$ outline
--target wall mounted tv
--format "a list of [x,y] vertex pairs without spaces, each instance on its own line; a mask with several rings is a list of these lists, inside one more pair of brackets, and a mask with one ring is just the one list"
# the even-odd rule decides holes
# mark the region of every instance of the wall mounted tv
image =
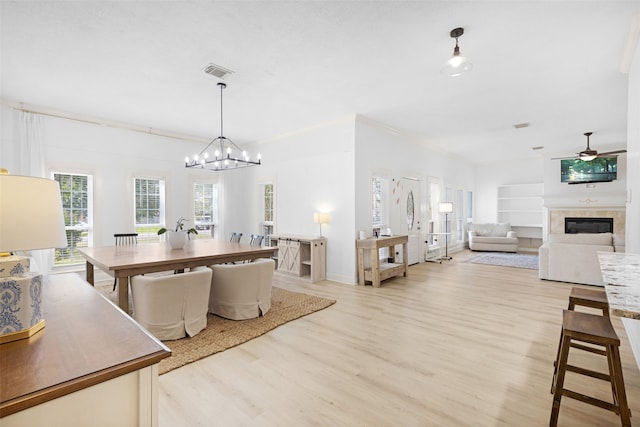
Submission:
[[610,182],[617,179],[617,156],[612,157],[598,157],[590,161],[585,161],[578,159],[565,159],[561,160],[561,182],[571,184],[591,183],[600,182]]

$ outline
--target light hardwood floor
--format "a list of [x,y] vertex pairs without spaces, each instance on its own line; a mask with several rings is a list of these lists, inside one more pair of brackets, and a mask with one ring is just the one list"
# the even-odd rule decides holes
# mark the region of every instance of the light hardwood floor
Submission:
[[[550,387],[560,330],[562,311],[567,305],[571,284],[538,280],[537,270],[479,265],[464,261],[475,254],[465,251],[453,254],[454,260],[442,264],[426,263],[409,267],[409,277],[385,280],[380,288],[351,286],[327,281],[311,284],[277,274],[274,283],[283,288],[336,299],[336,305],[284,325],[252,341],[160,376],[160,427],[199,426],[548,426],[552,399]],[[614,413],[564,397],[560,411],[559,426],[620,426],[620,420]],[[621,352],[627,395],[632,412],[632,423],[640,426],[640,374],[619,318],[611,318],[622,341]],[[566,385],[577,391],[587,391],[604,400],[611,400],[609,384],[568,373]],[[606,370],[606,363],[600,356],[572,350],[571,360],[585,366]]]

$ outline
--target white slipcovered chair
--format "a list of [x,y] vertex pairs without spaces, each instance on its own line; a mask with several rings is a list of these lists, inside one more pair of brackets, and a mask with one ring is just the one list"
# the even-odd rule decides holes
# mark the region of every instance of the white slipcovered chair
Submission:
[[615,238],[612,233],[578,234],[559,234],[549,234],[547,241],[539,249],[539,275],[540,279],[591,285],[604,286],[598,258],[598,252],[611,252],[624,250],[624,241]]
[[134,276],[131,280],[131,285],[133,312],[133,318],[157,338],[161,340],[172,340],[183,338],[188,334],[190,338],[206,328],[209,296],[212,272],[209,268],[201,267],[187,272],[160,276]]
[[275,263],[272,259],[261,258],[248,263],[238,264],[226,264],[214,265],[210,267],[213,272],[211,280],[211,291],[209,297],[209,312],[228,319],[241,320],[255,318],[268,312],[271,307],[271,296],[272,282]]

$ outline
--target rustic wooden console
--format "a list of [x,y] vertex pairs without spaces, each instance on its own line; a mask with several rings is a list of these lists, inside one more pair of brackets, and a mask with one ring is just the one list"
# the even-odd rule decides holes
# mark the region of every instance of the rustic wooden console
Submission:
[[[395,276],[402,275],[407,276],[408,268],[407,250],[408,236],[406,235],[384,237],[356,240],[358,264],[358,281],[359,285],[365,285],[365,281],[370,281],[374,287],[379,287],[381,281]],[[381,264],[379,257],[379,249],[389,247],[389,254],[390,262]],[[395,263],[395,246],[402,244],[402,263]],[[364,254],[366,250],[370,251],[371,257],[371,268],[365,268],[365,259]]]

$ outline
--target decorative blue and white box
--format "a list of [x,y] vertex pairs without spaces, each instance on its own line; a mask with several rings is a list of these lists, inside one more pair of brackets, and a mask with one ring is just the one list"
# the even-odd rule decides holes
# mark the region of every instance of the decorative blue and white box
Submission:
[[29,258],[12,256],[0,258],[0,335],[10,334],[29,329],[37,325],[43,320],[42,307],[42,287],[43,275],[29,272]]
[[0,278],[12,276],[20,276],[29,272],[30,270],[30,257],[10,255],[10,256],[0,257]]

